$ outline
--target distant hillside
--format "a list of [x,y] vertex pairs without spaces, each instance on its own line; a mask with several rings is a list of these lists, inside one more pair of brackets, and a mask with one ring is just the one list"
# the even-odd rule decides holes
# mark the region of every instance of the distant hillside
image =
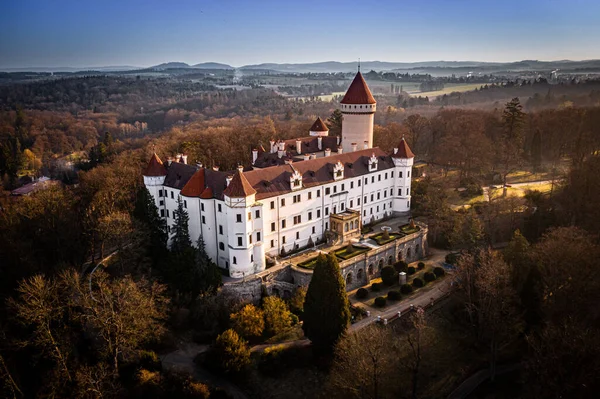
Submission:
[[154,66],[153,66],[149,68],[156,69],[164,69],[185,68],[190,68],[190,65],[186,63],[182,62],[166,62],[168,63],[164,63]]
[[201,63],[193,65],[193,68],[204,69],[235,69],[233,66],[226,64],[214,62],[203,62],[205,63]]

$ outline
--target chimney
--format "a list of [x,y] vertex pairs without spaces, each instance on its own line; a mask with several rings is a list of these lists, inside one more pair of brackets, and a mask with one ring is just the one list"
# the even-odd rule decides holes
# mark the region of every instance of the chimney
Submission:
[[331,155],[331,150],[330,148],[326,148],[325,151],[325,157],[327,157]]
[[274,153],[275,151],[275,142],[272,138],[269,142],[270,144],[270,153]]
[[357,143],[353,143],[351,144],[352,152],[356,152],[357,150]]
[[219,166],[213,166],[213,170],[215,171],[219,171]]
[[302,141],[300,139],[296,139],[296,152],[299,154],[303,153],[302,152]]
[[228,175],[226,178],[226,186],[229,186],[230,182],[232,181],[233,177],[232,175]]
[[340,136],[338,136],[340,135],[336,136],[336,144],[339,145],[341,140]]
[[317,138],[318,145],[318,149],[321,150],[322,150],[322,138],[323,137],[319,136]]
[[305,153],[304,156],[303,160],[306,161],[310,159],[310,155]]
[[196,163],[196,167],[199,169],[201,169],[203,165],[202,162],[198,161]]
[[317,159],[317,155],[314,153],[312,154],[311,155],[311,159]]
[[258,157],[258,151],[255,147],[252,151],[252,163],[253,165],[256,161]]
[[167,160],[167,166],[170,166],[173,160],[172,157],[168,157]]
[[243,171],[243,165],[239,164],[237,168],[240,173],[244,172]]
[[183,163],[186,164],[187,164],[188,156],[189,155],[182,154],[181,157]]
[[393,150],[393,154],[397,154],[398,150],[398,148],[394,148]]
[[343,153],[343,149],[342,146],[338,146],[337,154],[338,152],[338,154],[342,154]]
[[367,149],[369,148],[369,144],[367,140],[365,140],[364,143],[364,147],[362,148]]

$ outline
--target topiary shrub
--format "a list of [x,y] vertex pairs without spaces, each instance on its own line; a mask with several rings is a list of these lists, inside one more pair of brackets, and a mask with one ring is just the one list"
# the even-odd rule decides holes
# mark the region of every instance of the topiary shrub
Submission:
[[420,288],[424,286],[424,284],[423,280],[419,278],[415,278],[412,282],[413,287],[418,288]]
[[402,272],[406,272],[407,270],[408,264],[404,261],[401,260],[397,262],[394,265],[395,270],[399,273]]
[[396,290],[392,290],[388,292],[387,297],[388,300],[392,300],[396,301],[401,299],[401,295],[400,291]]
[[413,266],[407,268],[407,273],[408,275],[412,275],[415,274],[416,270]]
[[364,299],[368,297],[368,290],[364,288],[359,288],[356,293],[356,297],[360,299]]
[[377,283],[373,283],[371,286],[372,291],[374,291],[376,292],[381,290],[383,286],[383,284],[378,282]]
[[423,262],[419,262],[418,265],[418,269],[420,270],[424,269],[425,265],[425,263]]
[[398,274],[395,269],[391,266],[386,266],[382,269],[381,274],[381,276],[382,280],[385,285],[390,286],[397,282],[398,280]]
[[405,295],[408,295],[412,293],[413,291],[413,287],[409,284],[403,284],[400,288],[400,292]]
[[433,273],[438,277],[441,277],[445,275],[445,270],[441,267],[438,266],[433,269]]
[[431,282],[435,280],[436,279],[436,275],[432,272],[427,272],[424,274],[424,278],[425,282]]
[[385,307],[387,302],[386,298],[384,297],[377,297],[374,302],[375,306],[380,307]]

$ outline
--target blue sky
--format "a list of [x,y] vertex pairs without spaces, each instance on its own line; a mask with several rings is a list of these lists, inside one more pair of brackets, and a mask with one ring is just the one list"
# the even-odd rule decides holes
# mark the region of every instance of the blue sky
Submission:
[[437,60],[511,61],[525,59],[551,60],[600,58],[600,0],[452,0],[334,1],[258,0],[252,1],[156,0],[0,0],[0,67],[71,66],[76,67],[118,65],[148,66],[168,61],[183,61],[191,64],[209,61],[223,62],[235,66],[266,62],[301,62],[375,60],[403,62]]

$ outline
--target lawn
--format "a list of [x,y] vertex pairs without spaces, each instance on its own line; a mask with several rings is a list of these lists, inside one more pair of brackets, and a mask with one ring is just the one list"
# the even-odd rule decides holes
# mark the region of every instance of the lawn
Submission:
[[471,91],[484,85],[485,84],[479,83],[475,83],[471,84],[446,84],[444,89],[435,91],[423,92],[413,92],[409,94],[413,97],[417,97],[420,96],[424,97],[426,96],[430,98],[452,93],[453,92],[462,92]]
[[383,245],[400,238],[404,236],[404,234],[400,233],[388,233],[388,237],[386,239],[385,234],[385,232],[381,232],[376,234],[369,237],[369,238],[373,240],[379,245]]
[[406,224],[402,226],[400,226],[400,230],[403,234],[407,235],[415,233],[419,231],[420,231],[420,227],[415,225],[414,227],[410,227],[412,226],[410,224]]
[[297,266],[301,267],[306,269],[313,270],[316,264],[317,258],[316,256],[305,261],[298,263]]
[[334,254],[339,258],[343,260],[347,260],[360,254],[368,252],[371,248],[354,245],[349,245],[334,251]]

